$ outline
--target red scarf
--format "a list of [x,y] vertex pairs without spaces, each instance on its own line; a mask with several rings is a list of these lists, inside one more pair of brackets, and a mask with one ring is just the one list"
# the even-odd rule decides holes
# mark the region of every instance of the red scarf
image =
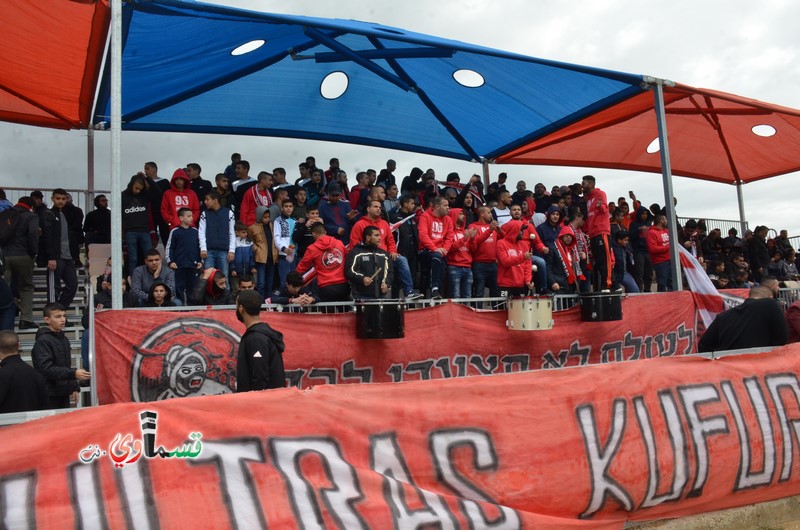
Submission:
[[269,190],[265,190],[263,195],[257,190],[258,186],[256,185],[251,188],[256,207],[260,206],[264,206],[269,207],[272,205],[272,198]]
[[[579,262],[579,257],[577,253],[577,246],[574,232],[568,227],[564,227],[559,235],[556,239],[556,246],[560,256],[567,278],[567,284],[574,285],[577,279],[585,280],[585,276],[582,273]],[[573,242],[571,246],[567,247],[561,238],[565,235],[573,235]]]

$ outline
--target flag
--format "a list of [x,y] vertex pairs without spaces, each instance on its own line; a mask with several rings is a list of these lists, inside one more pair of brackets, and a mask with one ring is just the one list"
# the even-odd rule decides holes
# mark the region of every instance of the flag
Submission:
[[679,248],[681,265],[683,269],[697,306],[706,329],[713,321],[715,317],[725,309],[723,298],[711,281],[702,267],[695,257],[680,245]]

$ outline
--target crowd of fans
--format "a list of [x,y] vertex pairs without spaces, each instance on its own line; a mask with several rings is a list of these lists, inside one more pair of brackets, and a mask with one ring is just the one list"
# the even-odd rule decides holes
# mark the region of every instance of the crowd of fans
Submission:
[[[432,169],[413,168],[402,180],[395,177],[396,163],[389,159],[384,169],[358,172],[353,183],[334,157],[324,171],[311,156],[298,165],[298,176],[288,181],[284,167],[251,175],[250,164],[234,152],[230,164],[210,182],[201,176],[201,167],[194,162],[174,171],[170,179],[159,178],[157,165],[150,161],[130,180],[121,197],[125,306],[219,305],[232,304],[239,289],[255,288],[267,302],[299,304],[394,297],[407,299],[560,294],[613,291],[640,292],[672,290],[667,211],[656,203],[645,207],[632,192],[611,202],[590,175],[575,184],[547,188],[540,182],[530,191],[522,180],[509,190],[505,172],[486,188],[476,174],[465,180],[451,172],[442,182]],[[12,205],[0,194],[0,225],[14,225],[6,236],[0,231],[7,286],[3,327],[8,328],[18,307],[20,329],[36,328],[32,314],[33,266],[47,267],[48,300],[69,309],[75,295],[82,247],[111,241],[110,213],[106,196],[96,196],[93,210],[85,216],[63,189],[54,189],[49,207],[37,190]],[[751,287],[769,276],[788,283],[799,279],[795,253],[785,231],[768,240],[766,226],[758,226],[740,238],[735,228],[725,235],[701,221],[690,220],[678,228],[679,243],[696,257],[718,289]],[[96,300],[100,307],[108,307],[112,280],[109,266],[97,282]]]

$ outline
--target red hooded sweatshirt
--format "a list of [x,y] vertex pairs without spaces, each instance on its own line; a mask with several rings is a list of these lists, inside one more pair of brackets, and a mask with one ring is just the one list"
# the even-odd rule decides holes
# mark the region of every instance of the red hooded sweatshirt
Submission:
[[[190,180],[183,169],[177,169],[174,173],[171,180],[171,188],[164,193],[161,205],[161,213],[165,222],[169,224],[170,229],[180,225],[178,214],[179,208],[191,208],[193,215],[193,227],[198,225],[200,213],[200,205],[196,193],[190,189]],[[177,190],[175,183],[178,179],[184,179],[184,186],[183,190]]]
[[317,273],[317,280],[319,288],[331,285],[348,283],[344,273],[345,257],[345,249],[343,243],[332,236],[324,235],[308,247],[302,259],[296,268],[297,273],[304,274],[313,266]]
[[421,214],[418,218],[419,250],[424,250],[435,251],[439,248],[443,248],[448,253],[453,243],[454,234],[452,220],[449,216],[439,217],[433,215],[432,210],[428,210]]
[[476,238],[468,238],[465,227],[458,228],[458,216],[464,211],[460,208],[453,208],[449,210],[448,215],[453,222],[454,230],[454,236],[453,243],[447,256],[447,262],[448,266],[465,267],[471,267],[476,246]]
[[378,247],[390,253],[397,253],[396,243],[390,229],[388,222],[381,218],[375,221],[371,220],[368,216],[364,216],[356,222],[351,231],[350,235],[349,248],[353,249],[359,244],[363,242],[363,231],[368,226],[374,226],[379,229],[381,236],[381,241]]
[[651,261],[653,265],[659,264],[670,260],[669,232],[667,228],[658,228],[652,225],[646,233],[646,241]]
[[586,195],[587,211],[588,215],[585,227],[585,231],[590,238],[599,235],[610,235],[611,233],[607,196],[602,190],[595,188],[590,194]]
[[501,228],[504,237],[496,243],[496,253],[498,264],[497,282],[500,287],[522,288],[532,281],[532,264],[530,259],[524,255],[530,250],[530,239],[523,234],[523,238],[518,241],[517,237],[527,224],[517,220],[507,221]]
[[496,252],[497,232],[491,228],[491,224],[478,221],[471,224],[468,228],[478,231],[475,240],[475,250],[473,254],[473,263],[492,263],[496,262]]

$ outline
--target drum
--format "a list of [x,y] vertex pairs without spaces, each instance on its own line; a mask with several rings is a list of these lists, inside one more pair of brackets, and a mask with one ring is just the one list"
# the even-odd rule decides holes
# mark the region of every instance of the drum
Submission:
[[373,301],[355,301],[356,321],[356,336],[360,339],[395,339],[404,337],[404,312],[407,305],[397,300],[377,300]]
[[623,294],[619,293],[588,293],[580,295],[581,311],[581,318],[583,322],[596,322],[617,321],[622,320],[622,310],[621,303]]
[[511,330],[528,331],[548,330],[553,328],[554,322],[552,316],[553,301],[552,297],[525,297],[521,298],[510,298],[507,303],[508,309],[508,313],[507,328]]

